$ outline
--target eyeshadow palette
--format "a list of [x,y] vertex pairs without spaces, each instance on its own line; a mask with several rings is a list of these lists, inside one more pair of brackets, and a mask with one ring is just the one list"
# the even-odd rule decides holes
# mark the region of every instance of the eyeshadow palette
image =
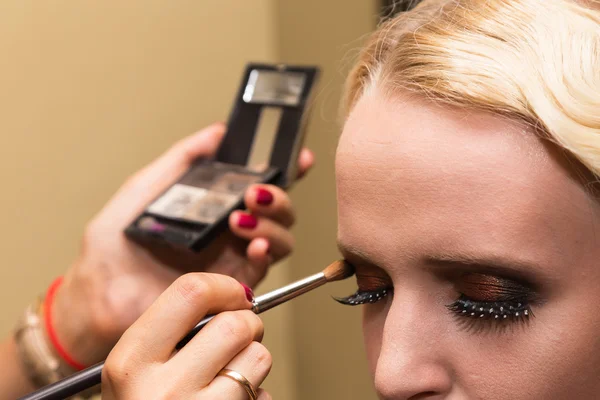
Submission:
[[[297,67],[282,65],[250,64],[247,68],[232,112],[227,125],[227,132],[214,158],[197,160],[183,176],[147,206],[143,213],[136,218],[126,230],[128,237],[144,245],[163,245],[195,251],[201,250],[227,227],[229,214],[234,210],[244,208],[243,197],[246,190],[250,185],[258,183],[271,183],[286,189],[292,184],[297,173],[297,157],[303,141],[303,132],[307,116],[306,109],[318,71],[316,67]],[[258,147],[256,141],[261,140],[258,134],[273,110],[277,111],[276,120],[270,123],[273,133],[266,166],[260,170],[247,166],[253,150]]]

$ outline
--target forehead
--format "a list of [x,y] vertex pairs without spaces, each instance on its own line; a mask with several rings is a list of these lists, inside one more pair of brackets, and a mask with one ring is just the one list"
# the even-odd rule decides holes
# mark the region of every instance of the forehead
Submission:
[[346,124],[339,143],[336,161],[340,241],[353,245],[370,248],[379,255],[393,257],[415,250],[412,246],[467,246],[494,253],[510,250],[537,261],[548,246],[563,247],[568,243],[591,246],[598,209],[569,169],[567,160],[555,149],[541,140],[526,127],[490,114],[450,108],[407,97],[390,100],[373,93],[363,97],[356,105]]

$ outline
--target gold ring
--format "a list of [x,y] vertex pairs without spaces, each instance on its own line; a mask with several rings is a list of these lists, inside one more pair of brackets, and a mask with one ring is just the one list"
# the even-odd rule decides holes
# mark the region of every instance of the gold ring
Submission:
[[242,386],[248,395],[250,400],[257,400],[258,396],[256,389],[252,385],[245,377],[236,371],[229,369],[223,368],[218,374],[218,376],[224,376],[229,378],[235,381]]

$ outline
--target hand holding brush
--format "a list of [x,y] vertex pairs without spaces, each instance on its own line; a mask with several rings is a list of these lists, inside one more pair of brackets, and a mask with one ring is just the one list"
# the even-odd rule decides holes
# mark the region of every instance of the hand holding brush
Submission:
[[352,268],[342,261],[336,261],[321,272],[254,299],[247,298],[245,289],[235,280],[224,275],[199,273],[185,275],[168,288],[148,310],[126,331],[112,351],[106,361],[22,398],[22,400],[48,400],[63,399],[102,382],[103,400],[121,398],[157,398],[264,399],[270,398],[266,392],[257,389],[270,371],[271,358],[267,349],[260,343],[263,332],[262,322],[256,315],[327,283],[347,278],[353,274]]

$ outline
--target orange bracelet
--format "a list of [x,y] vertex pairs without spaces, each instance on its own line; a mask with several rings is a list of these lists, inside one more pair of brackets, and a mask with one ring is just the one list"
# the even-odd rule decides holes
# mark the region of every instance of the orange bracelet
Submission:
[[86,366],[76,361],[61,344],[52,323],[52,305],[57,290],[63,281],[63,277],[59,277],[53,281],[49,288],[43,305],[44,307],[44,323],[49,340],[59,356],[70,366],[75,370],[80,371],[86,368]]

